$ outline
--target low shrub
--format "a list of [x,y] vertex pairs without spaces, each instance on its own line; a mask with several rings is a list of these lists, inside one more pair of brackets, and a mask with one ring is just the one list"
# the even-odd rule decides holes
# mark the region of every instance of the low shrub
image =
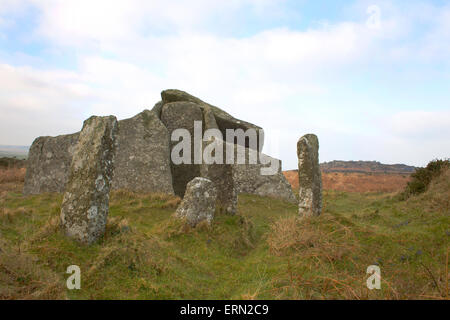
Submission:
[[403,193],[403,197],[406,198],[410,197],[412,195],[417,195],[422,193],[426,191],[431,181],[440,175],[444,168],[450,167],[450,159],[442,160],[437,159],[428,163],[427,167],[417,169],[411,176],[411,181],[407,185]]

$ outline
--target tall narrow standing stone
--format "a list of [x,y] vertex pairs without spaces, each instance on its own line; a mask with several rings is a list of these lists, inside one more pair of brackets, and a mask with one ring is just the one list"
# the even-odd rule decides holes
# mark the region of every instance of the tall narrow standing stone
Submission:
[[322,208],[322,188],[321,173],[319,163],[318,148],[319,150],[319,142],[317,136],[313,134],[307,134],[300,138],[297,144],[298,167],[299,187],[299,216],[316,216],[320,215]]
[[116,138],[118,130],[117,118],[113,116],[101,117],[92,116],[85,121],[77,143],[72,162],[61,209],[61,223],[66,235],[84,244],[91,244],[104,234],[109,207],[109,194],[114,168],[114,159],[116,148]]

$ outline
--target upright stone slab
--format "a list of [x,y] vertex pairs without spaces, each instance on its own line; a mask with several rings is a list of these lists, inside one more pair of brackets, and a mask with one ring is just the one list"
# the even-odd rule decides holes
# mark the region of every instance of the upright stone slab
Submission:
[[48,192],[63,192],[66,184],[71,163],[76,144],[78,140],[79,132],[74,134],[64,135],[53,137],[39,137],[34,140],[29,152],[27,162],[27,168],[23,191],[24,195],[37,194]]
[[119,128],[117,148],[115,159],[115,163],[114,176],[112,184],[112,189],[122,189],[129,190],[134,192],[174,194],[170,162],[169,132],[154,111],[145,110],[132,118],[118,121]]
[[74,154],[70,169],[69,177],[61,208],[61,223],[66,235],[84,244],[91,244],[104,234],[109,207],[109,194],[114,168],[114,160],[117,142],[118,122],[114,116],[102,117],[92,116],[84,122]]
[[[173,188],[176,195],[183,197],[185,192],[187,183],[196,177],[200,176],[200,163],[196,164],[194,162],[194,121],[203,122],[203,114],[201,109],[197,104],[190,102],[174,102],[170,103],[164,104],[161,111],[161,120],[166,127],[170,138],[173,132],[178,129],[185,129],[189,132],[190,140],[190,164],[175,164],[171,158],[171,164],[173,184]],[[171,152],[174,147],[180,143],[178,141],[172,142],[171,140],[170,147]],[[200,136],[204,130],[200,127]]]
[[[226,142],[221,139],[223,158],[223,163],[211,163],[204,158],[200,169],[201,173],[201,176],[211,180],[216,188],[217,190],[217,194],[216,207],[219,212],[234,215],[237,210],[237,191],[235,181],[233,175],[233,165],[225,163]],[[217,124],[213,112],[207,105],[203,110],[205,131],[211,129],[220,131]],[[217,143],[214,137],[214,141],[203,141],[203,150],[205,150],[210,143]],[[213,157],[216,155],[212,154],[210,155]]]
[[210,224],[214,217],[217,191],[212,181],[208,179],[200,177],[196,177],[187,184],[185,195],[175,214],[176,217],[186,219],[186,223],[194,227],[201,221],[206,221]]
[[318,153],[319,147],[319,142],[317,136],[313,134],[307,134],[299,139],[297,146],[298,166],[299,188],[299,216],[316,216],[320,215],[322,208],[322,186],[321,173],[319,163],[319,157]]

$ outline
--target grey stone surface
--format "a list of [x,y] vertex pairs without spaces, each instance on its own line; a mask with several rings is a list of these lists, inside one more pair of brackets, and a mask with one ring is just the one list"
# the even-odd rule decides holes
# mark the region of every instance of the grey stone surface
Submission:
[[[259,132],[262,131],[262,128],[251,123],[241,120],[235,118],[226,112],[219,108],[203,101],[202,100],[183,91],[174,89],[169,89],[161,92],[161,96],[164,104],[172,102],[181,101],[186,101],[194,103],[198,105],[202,110],[209,107],[209,108],[213,114],[219,129],[221,130],[225,140],[226,134],[226,129],[241,129],[245,131],[248,129],[255,129],[258,133],[258,140],[256,148],[260,145],[259,151],[260,149],[261,151],[264,143],[263,134],[261,140],[260,137]],[[249,147],[247,140],[244,146]]]
[[155,104],[151,111],[153,111],[156,115],[159,118],[157,119],[161,119],[161,115],[163,103],[164,102],[160,101],[159,102]]
[[[217,190],[216,208],[219,212],[232,215],[236,214],[237,208],[237,192],[235,182],[233,175],[233,166],[225,163],[211,163],[203,161],[200,171],[201,172],[201,176],[210,179],[213,183]],[[219,130],[213,113],[210,107],[207,106],[203,109],[205,130],[211,129],[215,129]],[[221,138],[222,149],[223,155],[225,155],[226,143]],[[203,144],[204,150],[210,143],[214,143],[216,141],[204,141]]]
[[29,151],[27,162],[27,168],[23,192],[25,195],[49,192],[63,192],[67,180],[72,158],[79,135],[79,133],[64,135],[53,137],[39,137],[35,139]]
[[321,173],[319,163],[319,156],[318,152],[319,148],[319,142],[317,136],[313,134],[307,134],[300,138],[297,144],[298,167],[299,187],[299,216],[316,216],[320,215],[322,208],[322,186]]
[[[249,164],[247,156],[246,164],[237,164],[233,165],[233,174],[236,185],[237,191],[239,193],[255,194],[260,196],[264,196],[281,199],[295,204],[297,201],[291,186],[281,171],[282,165],[280,160],[264,155],[268,159],[273,159],[273,161],[277,161],[279,165],[276,174],[272,175],[261,175],[261,168],[271,166],[260,163],[256,164]],[[245,155],[248,155],[248,148]]]
[[61,208],[61,224],[66,236],[70,237],[83,244],[91,244],[104,234],[109,208],[109,193],[114,171],[114,159],[117,141],[118,123],[114,116],[98,117],[93,116],[85,121],[76,146],[72,161],[68,180]]
[[[253,129],[260,131],[261,127],[236,119],[224,111],[180,90],[166,90],[161,93],[162,101],[156,103],[151,111],[146,110],[132,118],[119,121],[118,144],[112,189],[126,189],[138,192],[153,192],[174,193],[183,198],[187,183],[196,177],[202,176],[211,179],[218,190],[217,209],[230,213],[236,212],[237,193],[247,193],[274,197],[292,201],[294,197],[290,186],[280,171],[271,176],[260,175],[261,164],[234,165],[220,164],[193,163],[193,155],[190,164],[174,164],[170,157],[171,150],[179,142],[170,142],[170,136],[175,129],[184,128],[188,130],[192,139],[190,148],[194,151],[194,121],[202,121],[201,135],[209,128],[219,129],[225,139],[226,129]],[[66,184],[73,151],[78,140],[79,133],[55,137],[41,137],[35,140],[30,150],[27,172],[24,189],[24,194],[48,192],[63,192]],[[203,147],[207,146],[208,142],[202,142]]]
[[145,110],[132,118],[119,121],[118,145],[115,159],[115,168],[112,189],[124,189],[136,192],[155,193],[160,192],[170,194],[174,194],[172,183],[172,177],[170,163],[169,136],[168,130],[153,111]]
[[217,191],[212,181],[208,179],[200,177],[196,177],[187,184],[185,196],[176,211],[176,217],[186,219],[186,223],[192,226],[196,226],[199,222],[204,221],[211,223],[214,217]]
[[[171,162],[172,177],[173,183],[173,188],[176,195],[177,195],[183,198],[187,183],[196,177],[200,176],[200,164],[194,164],[194,121],[203,121],[203,114],[201,109],[197,104],[190,102],[174,102],[166,104],[162,107],[161,120],[166,127],[170,138],[174,130],[183,128],[188,130],[191,138],[191,164],[175,164]],[[175,146],[179,142],[170,142],[170,151]]]

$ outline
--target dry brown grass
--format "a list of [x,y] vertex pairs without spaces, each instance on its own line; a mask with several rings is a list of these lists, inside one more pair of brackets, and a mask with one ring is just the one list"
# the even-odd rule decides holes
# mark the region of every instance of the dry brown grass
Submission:
[[[59,233],[59,211],[62,195],[49,194],[27,197],[21,196],[22,180],[0,183],[0,237],[0,299],[107,299],[112,298],[129,299],[170,298],[315,299],[448,299],[449,276],[448,263],[448,250],[442,249],[448,241],[447,231],[450,193],[450,170],[431,184],[425,194],[400,202],[385,195],[331,192],[324,192],[325,210],[319,218],[298,219],[296,207],[263,198],[244,195],[240,200],[240,216],[217,215],[214,225],[201,224],[195,228],[186,227],[182,221],[171,217],[180,201],[178,197],[161,194],[138,194],[126,191],[113,191],[111,199],[112,213],[108,219],[105,237],[95,246],[90,248],[78,247]],[[71,264],[79,264],[83,272],[83,291],[75,292],[65,291],[65,267]],[[367,266],[379,262],[382,268],[382,290],[369,291],[365,285]],[[411,223],[399,229],[391,227],[408,218]],[[424,252],[419,257],[408,251],[411,246]],[[405,261],[399,260],[402,254],[409,255]]]
[[[323,188],[326,190],[332,190],[348,192],[394,192],[403,190],[411,177],[407,174],[396,174],[366,173],[322,172],[322,178]],[[297,171],[285,171],[283,173],[293,188],[298,190],[299,184]]]
[[[344,217],[325,214],[318,218],[304,218],[290,217],[280,219],[272,224],[267,240],[271,254],[286,259],[286,272],[273,279],[274,287],[271,293],[278,299],[370,299],[377,298],[376,292],[371,292],[363,285],[368,276],[364,273],[369,261],[354,259],[355,254],[361,255],[362,248],[354,229]],[[395,286],[390,283],[390,279],[384,278],[383,282],[386,287],[381,297],[385,299],[399,299],[400,297]],[[349,266],[345,268],[337,266],[343,264]],[[370,230],[359,230],[366,232],[370,233]]]
[[14,221],[18,216],[29,215],[33,214],[36,211],[32,208],[29,208],[21,207],[14,209],[0,207],[0,221],[4,223],[11,222],[9,223],[14,222]]
[[271,232],[267,239],[271,253],[280,256],[286,254],[290,250],[299,248],[307,242],[312,243],[314,234],[308,233],[302,233],[299,227],[300,219],[296,217],[290,217],[276,221],[271,227]]
[[[398,257],[402,251],[395,247],[399,243],[415,241],[414,235],[410,235],[411,239],[406,239],[405,234],[399,239],[398,231],[354,224],[351,219],[340,214],[324,212],[320,217],[303,219],[296,217],[280,218],[273,223],[267,236],[267,243],[271,254],[285,261],[285,272],[273,278],[273,289],[269,292],[277,299],[448,299],[449,274],[448,269],[448,247],[444,256],[420,244],[416,244],[429,254],[431,258],[422,260],[399,263]],[[367,278],[366,267],[376,262],[377,256],[382,256],[382,290],[368,290],[364,284]],[[450,184],[447,173],[435,182],[436,190],[434,194],[435,200],[446,198],[442,193],[449,194],[449,188],[443,188],[442,184]],[[384,243],[384,248],[378,248],[371,243],[385,239],[392,242]],[[415,201],[423,201],[422,198]]]
[[[295,253],[301,253],[302,257],[314,257],[322,261],[326,261],[330,262],[342,259],[347,254],[356,249],[357,245],[356,239],[350,227],[343,224],[337,218],[328,215],[320,217],[322,222],[316,223],[313,218],[302,218],[294,217],[282,218],[272,224],[267,240],[271,253],[275,255],[282,256]],[[333,230],[324,230],[320,224],[334,224]],[[338,242],[339,238],[346,242]]]
[[38,258],[26,253],[21,250],[20,246],[16,248],[8,248],[0,242],[0,282],[3,286],[0,286],[0,299],[19,299],[23,300],[30,299],[66,299],[64,283],[57,274],[38,265]]
[[179,204],[181,202],[181,198],[173,195],[161,193],[136,193],[131,191],[125,190],[116,190],[111,192],[111,205],[131,204],[137,204],[142,208],[146,207],[145,203],[151,203],[153,207],[156,207],[164,209],[167,208],[176,208]]
[[407,201],[421,201],[427,203],[429,210],[439,210],[450,214],[450,168],[445,168],[441,175],[431,182],[426,192],[415,199],[410,199]]
[[16,193],[22,193],[23,187],[23,183],[17,183],[11,182],[9,183],[0,183],[0,199],[5,197],[7,194],[11,192]]
[[18,193],[22,193],[23,186],[26,170],[25,168],[10,168],[8,169],[0,169],[0,198],[4,197],[4,196],[10,192]]
[[35,241],[40,241],[51,235],[55,233],[59,230],[60,224],[60,220],[59,216],[51,216],[47,221],[39,230],[30,240],[30,243],[37,242]]
[[23,183],[24,181],[26,170],[25,168],[9,168],[7,169],[0,169],[0,183]]

